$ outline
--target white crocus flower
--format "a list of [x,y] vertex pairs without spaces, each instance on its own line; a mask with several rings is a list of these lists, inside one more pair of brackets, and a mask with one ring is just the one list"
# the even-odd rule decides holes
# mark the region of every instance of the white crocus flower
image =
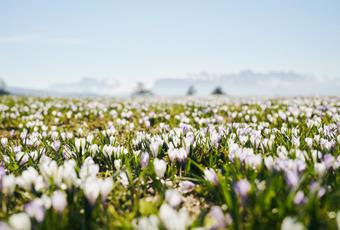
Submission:
[[156,174],[159,178],[163,178],[166,170],[167,165],[165,161],[160,159],[155,158],[153,162],[154,168]]
[[13,194],[13,193],[15,189],[16,184],[15,180],[15,176],[14,176],[11,174],[7,175],[2,178],[2,191],[5,195],[9,195]]
[[44,177],[46,181],[48,181],[52,178],[55,183],[59,184],[61,180],[59,169],[59,168],[56,161],[52,160],[43,160],[45,161],[41,161],[39,167],[41,173]]
[[86,139],[84,138],[76,138],[75,141],[75,145],[77,152],[81,152],[83,154],[85,149],[86,141]]
[[97,144],[93,144],[89,146],[91,147],[89,149],[92,156],[95,156],[99,149],[99,148]]
[[126,172],[122,171],[121,173],[120,171],[120,181],[124,187],[128,187],[129,183],[129,180]]
[[116,159],[115,161],[114,159],[114,165],[116,169],[116,170],[120,170],[121,166],[121,160],[120,159]]
[[178,212],[169,205],[165,203],[160,207],[159,215],[162,222],[166,228],[166,229],[171,230],[185,230],[190,223],[189,215],[188,214],[186,210],[184,209],[179,210]]
[[51,199],[52,207],[59,213],[60,213],[66,208],[67,204],[67,201],[66,196],[67,198],[66,192],[58,190],[60,191],[56,191],[52,194]]
[[112,191],[113,187],[113,182],[112,178],[105,178],[105,179],[101,181],[100,186],[100,193],[103,201],[104,200],[105,200],[110,192]]
[[71,187],[77,185],[78,178],[75,170],[76,162],[73,160],[68,160],[64,162],[64,163],[60,168],[61,175],[63,182],[64,183],[65,183],[67,187]]
[[15,157],[17,162],[21,165],[23,165],[28,162],[29,158],[29,155],[25,153],[20,151],[20,152],[17,153]]
[[25,205],[25,211],[29,216],[35,218],[40,224],[43,220],[45,215],[45,210],[44,205],[42,200],[38,198],[35,199],[29,203]]
[[321,163],[316,163],[314,164],[314,168],[315,172],[319,175],[317,176],[321,176],[319,177],[323,176],[326,172],[326,167],[324,163],[323,162]]
[[187,193],[188,193],[194,190],[195,186],[195,184],[190,181],[181,181],[183,182],[179,182],[179,190],[182,194]]
[[173,189],[169,189],[171,190],[167,190],[165,194],[165,199],[169,205],[170,203],[170,205],[175,208],[176,207],[182,202],[182,197],[180,193],[177,190]]
[[10,227],[14,230],[30,230],[31,228],[31,221],[29,217],[26,213],[22,212],[22,213],[13,214],[9,219],[9,222],[8,220]]
[[111,157],[113,152],[113,146],[109,145],[104,145],[103,149],[102,149],[104,156],[109,157]]
[[304,225],[296,220],[296,218],[292,217],[285,217],[285,218],[282,223],[281,226],[281,230],[303,230],[305,229]]
[[84,181],[88,178],[91,177],[96,177],[99,171],[99,166],[96,164],[95,163],[91,157],[87,157],[89,158],[86,158],[82,166],[81,167],[79,175],[81,180]]
[[151,230],[158,230],[159,228],[159,220],[156,215],[152,215],[148,217],[142,217],[134,221],[134,228],[138,230],[146,230],[144,229]]
[[1,145],[5,148],[7,146],[8,142],[8,138],[4,137],[2,138],[1,139]]
[[151,152],[154,157],[157,157],[159,150],[160,146],[163,145],[163,140],[159,137],[154,137],[156,138],[152,138],[151,141],[150,146]]
[[92,205],[94,205],[95,204],[98,197],[100,193],[100,182],[95,178],[89,178],[86,180],[83,190],[84,188],[84,193],[87,199],[90,203]]
[[32,188],[32,186],[37,178],[38,178],[39,174],[38,173],[33,167],[29,167],[29,168],[22,172],[22,173],[20,176],[16,178],[16,184],[28,191],[30,191]]

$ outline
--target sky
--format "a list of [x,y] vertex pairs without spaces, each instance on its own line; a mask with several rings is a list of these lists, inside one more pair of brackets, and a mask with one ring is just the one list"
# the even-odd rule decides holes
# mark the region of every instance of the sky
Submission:
[[230,73],[249,69],[262,72],[275,71],[293,71],[317,76],[323,78],[340,76],[340,1],[293,0],[277,1],[261,0],[257,1],[181,0],[161,1],[157,0],[129,1],[90,1],[82,0],[66,1],[29,0],[25,1],[0,1],[0,78],[4,79],[9,86],[43,89],[55,84],[76,82],[85,77],[100,79],[111,79],[128,84],[135,84],[137,80],[149,83],[159,78],[170,77],[180,77],[204,71],[214,73]]

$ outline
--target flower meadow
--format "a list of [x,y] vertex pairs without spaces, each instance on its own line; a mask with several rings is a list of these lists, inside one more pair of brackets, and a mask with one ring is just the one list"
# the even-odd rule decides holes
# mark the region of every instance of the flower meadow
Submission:
[[24,230],[29,229],[160,229],[176,230],[193,229],[340,229],[340,98],[334,97],[288,98],[229,98],[225,97],[203,98],[143,98],[121,99],[96,98],[84,99],[42,98],[5,96],[0,98],[0,229]]

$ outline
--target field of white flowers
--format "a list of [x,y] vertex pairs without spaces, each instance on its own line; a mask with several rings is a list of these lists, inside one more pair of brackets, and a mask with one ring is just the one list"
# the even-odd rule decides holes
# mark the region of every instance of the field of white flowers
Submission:
[[333,97],[317,98],[290,98],[274,99],[254,98],[230,99],[222,97],[200,99],[190,98],[165,99],[153,98],[117,100],[111,99],[61,99],[5,96],[0,98],[0,229],[24,230],[29,229],[163,229],[175,230],[196,229],[340,229],[340,98]]

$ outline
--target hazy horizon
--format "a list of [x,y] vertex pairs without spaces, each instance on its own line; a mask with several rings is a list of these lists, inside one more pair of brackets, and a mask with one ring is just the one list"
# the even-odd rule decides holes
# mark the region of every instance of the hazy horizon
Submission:
[[99,2],[70,1],[43,1],[25,2],[13,0],[0,2],[0,77],[10,86],[34,89],[48,89],[52,86],[60,84],[71,84],[82,81],[85,76],[98,81],[107,80],[132,88],[138,81],[151,85],[158,79],[191,77],[204,72],[211,74],[224,74],[237,73],[249,69],[257,73],[282,72],[295,72],[303,75],[314,76],[325,81],[340,78],[340,23],[340,2],[336,1],[321,2],[317,1],[287,1],[283,2],[265,1],[246,1],[242,2],[228,1],[212,1],[206,2],[184,1],[159,2],[155,1],[129,2],[103,1]]

